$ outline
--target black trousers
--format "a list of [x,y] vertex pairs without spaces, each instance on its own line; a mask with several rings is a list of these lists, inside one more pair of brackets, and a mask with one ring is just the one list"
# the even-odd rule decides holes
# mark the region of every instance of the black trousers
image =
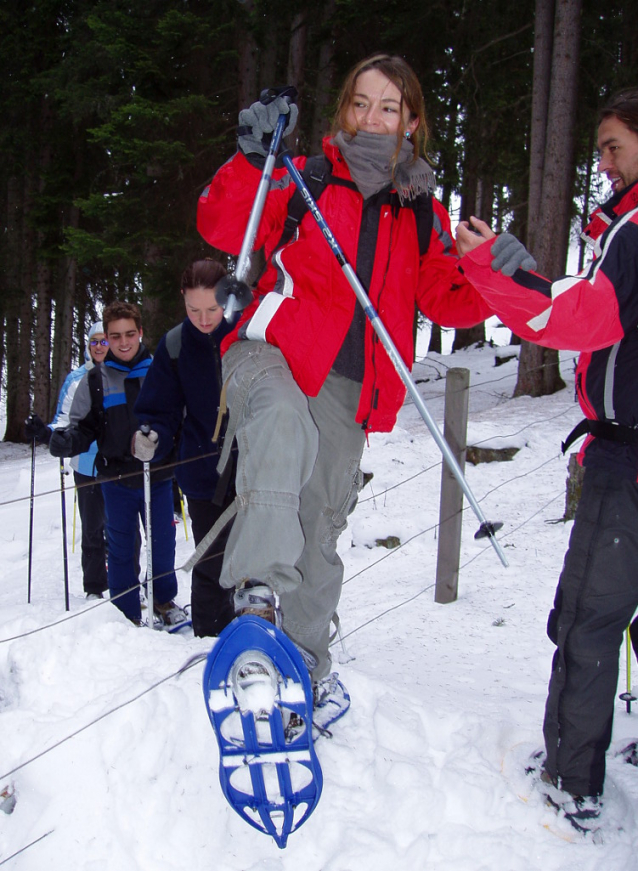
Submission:
[[82,529],[82,536],[81,543],[82,553],[83,585],[85,593],[101,594],[108,589],[106,562],[105,521],[104,504],[101,487],[93,477],[86,476],[74,471],[74,479],[77,489],[77,500]]
[[575,795],[599,795],[603,792],[605,773],[605,754],[610,744],[619,669],[619,655],[624,633],[638,606],[638,484],[597,469],[586,469],[582,493],[548,625],[548,635],[557,646],[553,661],[544,721],[544,732],[547,754],[545,766],[551,776],[559,779],[560,787]]
[[[222,588],[218,582],[223,562],[224,552],[229,532],[232,526],[232,520],[193,569],[192,576],[191,599],[191,615],[194,634],[199,637],[216,636],[234,619],[235,615],[232,599],[234,591]],[[214,505],[212,501],[187,498],[188,510],[191,520],[192,531],[196,547],[210,530],[232,499],[228,499],[223,506]]]

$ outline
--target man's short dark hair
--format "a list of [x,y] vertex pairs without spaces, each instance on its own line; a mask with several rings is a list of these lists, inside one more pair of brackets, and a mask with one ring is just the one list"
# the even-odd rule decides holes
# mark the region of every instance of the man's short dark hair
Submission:
[[625,88],[615,93],[601,110],[599,114],[599,123],[608,117],[615,116],[633,132],[638,134],[638,87]]
[[103,312],[102,318],[105,334],[108,336],[110,322],[122,319],[133,319],[138,330],[141,330],[141,314],[137,305],[133,303],[115,301],[107,306]]

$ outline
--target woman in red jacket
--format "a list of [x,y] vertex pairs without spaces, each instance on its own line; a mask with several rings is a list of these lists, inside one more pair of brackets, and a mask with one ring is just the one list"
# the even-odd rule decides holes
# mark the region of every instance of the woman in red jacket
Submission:
[[[237,477],[237,516],[228,542],[221,583],[236,588],[235,608],[241,614],[247,607],[278,622],[302,651],[316,685],[330,672],[329,627],[340,597],[343,569],[336,545],[361,486],[360,460],[367,432],[392,430],[406,391],[312,216],[307,212],[290,240],[279,246],[294,186],[283,169],[275,172],[254,248],[263,247],[268,265],[237,327],[222,345],[224,378],[239,450]],[[360,62],[348,75],[341,94],[331,135],[323,141],[330,179],[318,200],[320,209],[368,293],[405,362],[412,364],[414,305],[438,324],[460,327],[475,325],[491,312],[459,270],[447,212],[432,196],[434,182],[430,166],[421,158],[427,137],[423,95],[414,71],[400,58],[379,54]],[[286,135],[293,130],[297,109],[280,98],[266,107],[258,102],[240,114],[237,154],[220,169],[199,200],[198,229],[208,242],[234,255],[239,252],[266,153],[261,137],[273,130],[279,113],[291,113]],[[307,158],[299,157],[294,162],[302,171]]]

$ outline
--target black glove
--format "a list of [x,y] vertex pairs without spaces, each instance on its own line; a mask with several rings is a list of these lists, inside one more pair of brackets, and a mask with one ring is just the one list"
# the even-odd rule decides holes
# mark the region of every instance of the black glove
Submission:
[[34,439],[38,442],[48,444],[51,438],[52,431],[42,420],[37,414],[31,414],[25,422],[25,432],[26,436],[29,440]]
[[510,277],[520,268],[526,271],[536,270],[538,264],[522,243],[513,235],[509,233],[503,233],[498,236],[491,248],[493,258],[491,266],[494,271],[501,271],[505,276]]
[[49,449],[52,456],[60,458],[73,456],[72,435],[65,429],[53,430],[49,444]]
[[215,297],[218,304],[225,309],[230,295],[234,294],[236,300],[235,307],[236,310],[242,310],[253,301],[254,297],[251,289],[245,282],[239,281],[232,275],[227,275],[219,281],[215,287]]
[[238,146],[244,154],[255,154],[261,157],[266,157],[270,141],[269,135],[264,139],[264,134],[270,134],[274,131],[279,115],[289,115],[289,121],[283,133],[284,137],[289,135],[295,128],[298,115],[298,108],[294,103],[290,103],[282,97],[276,97],[273,101],[265,105],[259,101],[254,103],[247,109],[241,110],[239,114],[238,141]]

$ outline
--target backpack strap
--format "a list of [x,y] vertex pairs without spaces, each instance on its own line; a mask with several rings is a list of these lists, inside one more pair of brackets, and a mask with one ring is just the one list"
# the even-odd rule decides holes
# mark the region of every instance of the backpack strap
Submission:
[[181,323],[169,330],[165,337],[166,348],[170,358],[172,367],[175,373],[177,373],[178,359],[180,354],[182,341],[182,329],[183,325]]
[[88,383],[91,399],[92,408],[96,410],[100,415],[103,414],[103,387],[101,370],[99,366],[95,366],[88,372]]
[[[301,174],[315,201],[319,199],[328,184],[335,184],[357,190],[356,184],[351,180],[339,178],[332,174],[332,165],[330,161],[324,154],[309,157]],[[288,211],[282,234],[274,250],[277,250],[287,244],[293,237],[308,208],[301,192],[296,189],[288,204]]]
[[[325,154],[309,157],[301,174],[315,201],[317,201],[329,183],[359,190],[353,181],[334,176],[332,172],[332,164]],[[417,229],[420,257],[428,251],[434,223],[434,214],[431,193],[422,193],[404,206],[414,211]],[[276,251],[286,245],[293,237],[308,208],[301,192],[296,189],[288,204],[288,210],[282,234],[274,250]],[[398,208],[398,195],[394,195],[396,199]]]
[[[91,409],[97,414],[99,422],[99,428],[102,432],[104,423],[104,394],[101,367],[99,364],[89,370],[87,377],[91,401]],[[97,453],[93,465],[93,471],[97,476]]]
[[423,256],[428,250],[434,223],[434,211],[431,193],[422,193],[406,205],[414,210],[415,216],[420,256]]

